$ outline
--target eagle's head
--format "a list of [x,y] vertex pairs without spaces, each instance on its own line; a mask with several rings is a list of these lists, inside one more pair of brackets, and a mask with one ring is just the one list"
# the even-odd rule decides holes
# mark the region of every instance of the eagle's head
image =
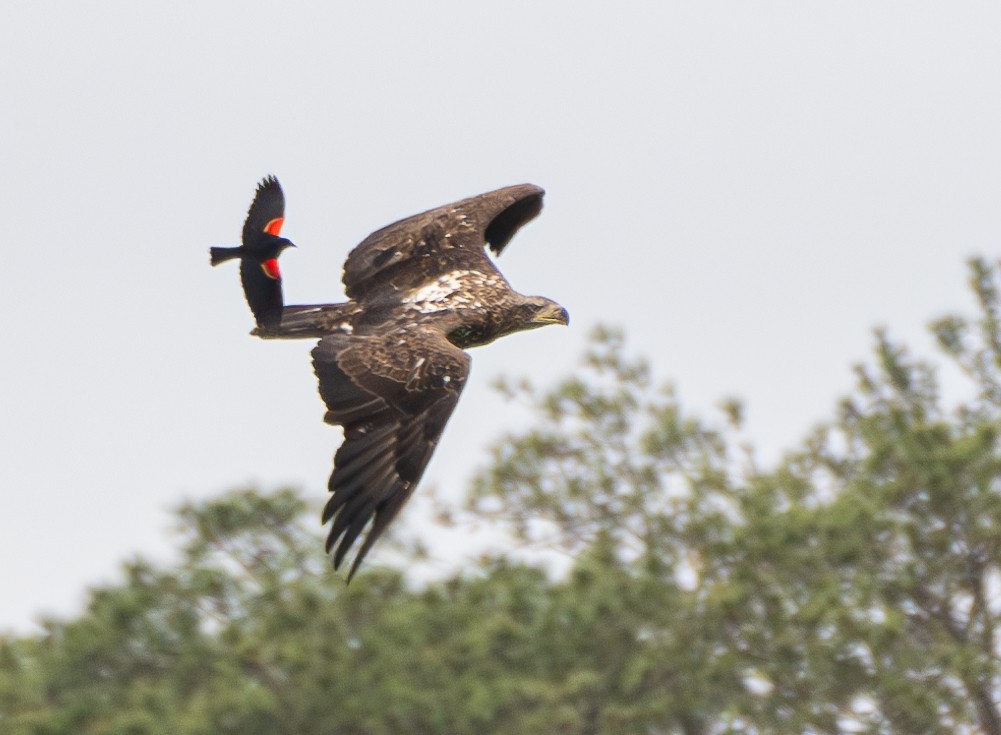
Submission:
[[513,321],[514,327],[511,331],[520,331],[532,329],[551,324],[559,324],[565,326],[569,324],[569,315],[566,309],[556,302],[544,297],[533,296],[523,298],[522,302],[515,307],[516,317]]
[[[452,329],[447,335],[450,342],[463,349],[484,345],[511,333],[533,329],[550,324],[569,325],[569,314],[560,304],[543,297],[525,297],[513,293],[514,304],[510,301],[502,308],[494,311],[487,320],[466,322]],[[457,312],[449,312],[449,318],[458,318]]]

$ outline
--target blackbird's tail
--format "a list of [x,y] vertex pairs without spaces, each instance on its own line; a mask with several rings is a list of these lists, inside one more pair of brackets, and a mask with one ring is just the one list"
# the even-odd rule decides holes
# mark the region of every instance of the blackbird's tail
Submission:
[[212,267],[228,260],[240,257],[243,250],[239,247],[210,247],[210,260]]

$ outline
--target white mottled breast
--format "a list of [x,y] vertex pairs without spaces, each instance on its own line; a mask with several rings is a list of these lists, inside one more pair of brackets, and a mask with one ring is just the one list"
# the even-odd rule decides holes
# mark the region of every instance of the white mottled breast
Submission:
[[502,277],[469,270],[456,270],[445,274],[432,282],[410,291],[402,299],[402,303],[410,305],[421,313],[430,313],[447,308],[467,307],[478,308],[482,305],[476,300],[474,295],[486,289],[495,288],[504,284]]

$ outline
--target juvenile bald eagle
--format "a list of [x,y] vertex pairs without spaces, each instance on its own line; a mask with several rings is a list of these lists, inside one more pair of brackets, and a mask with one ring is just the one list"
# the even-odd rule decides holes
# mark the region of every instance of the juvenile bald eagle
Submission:
[[484,251],[486,246],[499,255],[520,227],[540,214],[544,191],[529,184],[508,187],[450,204],[400,221],[373,233],[350,252],[344,267],[343,281],[349,301],[341,304],[284,307],[279,327],[259,326],[254,333],[263,338],[321,337],[311,354],[321,396],[327,408],[324,422],[344,428],[344,441],[336,453],[328,487],[332,494],[323,511],[323,522],[334,520],[325,545],[336,570],[369,521],[373,521],[348,574],[349,581],[374,543],[414,491],[464,387],[471,366],[466,350],[513,332],[569,322],[567,310],[548,298],[523,296],[512,289]]

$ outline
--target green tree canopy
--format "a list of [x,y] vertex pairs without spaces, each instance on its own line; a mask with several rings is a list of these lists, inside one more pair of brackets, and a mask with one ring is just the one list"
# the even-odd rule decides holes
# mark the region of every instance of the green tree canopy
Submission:
[[945,355],[967,376],[969,397],[958,407],[944,406],[935,369],[878,332],[873,363],[858,368],[858,386],[829,420],[773,467],[761,469],[740,436],[741,405],[729,401],[715,425],[686,414],[674,393],[656,384],[644,362],[628,358],[622,334],[599,329],[577,375],[546,391],[515,383],[504,389],[530,404],[537,417],[528,430],[498,440],[489,467],[473,482],[467,512],[492,519],[525,549],[544,549],[570,559],[567,575],[547,575],[537,556],[495,554],[440,581],[417,586],[399,569],[368,569],[348,587],[327,568],[313,514],[296,491],[233,491],[214,501],[178,509],[181,558],[166,568],[138,559],[125,565],[121,582],[92,592],[86,612],[71,620],[45,620],[43,633],[0,639],[0,732],[20,734],[289,733],[581,733],[1001,733],[1001,674],[995,630],[1001,614],[1001,423],[1001,269],[974,260],[972,284],[981,309],[974,318],[945,317],[932,326]]

